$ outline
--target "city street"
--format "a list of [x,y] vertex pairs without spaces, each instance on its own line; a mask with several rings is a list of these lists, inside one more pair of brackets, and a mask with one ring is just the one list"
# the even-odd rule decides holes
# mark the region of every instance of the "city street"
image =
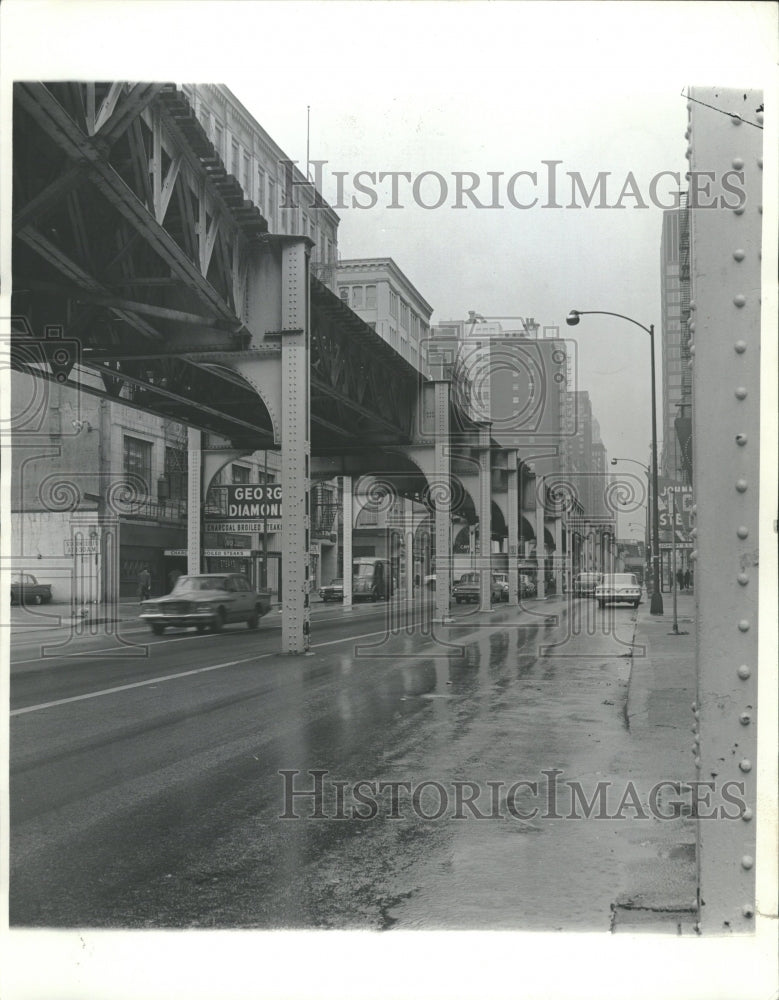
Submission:
[[[590,800],[598,780],[614,781],[613,814],[627,780],[642,786],[674,775],[656,774],[626,727],[626,697],[636,613],[628,608],[598,611],[591,600],[532,601],[518,611],[498,605],[490,616],[458,608],[454,627],[429,630],[429,603],[415,608],[424,626],[406,630],[402,607],[395,611],[402,627],[388,634],[386,605],[315,607],[310,656],[280,656],[279,614],[270,613],[256,633],[235,625],[216,635],[173,630],[158,638],[130,619],[118,631],[126,647],[106,636],[81,637],[41,658],[40,645],[64,640],[67,628],[15,635],[11,671],[11,805],[10,918],[12,926],[173,927],[487,928],[609,930],[614,904],[650,823],[631,818],[568,818],[572,798],[563,786],[550,806],[548,781],[577,781]],[[284,794],[314,789],[313,771],[323,771],[320,797]],[[381,793],[357,782],[409,782]],[[540,785],[539,793],[510,787],[522,780]]]

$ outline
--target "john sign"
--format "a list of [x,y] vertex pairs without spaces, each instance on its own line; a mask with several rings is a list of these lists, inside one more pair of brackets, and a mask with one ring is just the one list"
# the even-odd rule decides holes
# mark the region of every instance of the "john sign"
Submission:
[[280,519],[282,515],[282,501],[281,484],[264,484],[262,485],[232,485],[226,487],[227,495],[227,518],[232,519],[267,518]]

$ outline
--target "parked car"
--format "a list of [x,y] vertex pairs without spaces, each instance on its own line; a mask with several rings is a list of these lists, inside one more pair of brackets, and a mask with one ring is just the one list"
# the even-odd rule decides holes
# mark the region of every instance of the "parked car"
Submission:
[[327,584],[321,586],[319,590],[319,594],[323,602],[334,601],[343,601],[344,596],[343,585],[343,579],[339,578],[334,578]]
[[[464,574],[452,588],[452,594],[457,604],[471,602],[478,603],[480,599],[480,572],[476,571]],[[492,602],[501,600],[502,594],[501,586],[493,574],[491,582],[490,598]]]
[[537,589],[535,581],[528,574],[520,574],[519,579],[519,591],[520,597],[532,597],[536,595]]
[[50,584],[43,584],[38,582],[35,576],[29,573],[13,572],[11,582],[11,604],[40,605],[52,601],[52,589]]
[[257,628],[260,618],[270,610],[270,590],[255,591],[246,577],[240,574],[206,574],[194,576],[180,576],[170,593],[160,598],[146,600],[142,603],[140,618],[148,623],[153,633],[160,636],[167,627],[182,627],[195,626],[199,632],[209,628],[216,633],[225,625],[232,622],[245,622],[250,629]]
[[626,573],[604,575],[602,580],[596,588],[595,595],[598,605],[601,609],[606,603],[627,603],[637,608],[641,599],[641,587],[635,575]]
[[498,584],[500,596],[499,600],[508,602],[509,590],[508,573],[500,572],[495,572],[493,575],[493,581]]
[[585,596],[589,597],[594,596],[596,588],[601,581],[602,577],[600,573],[592,572],[584,572],[577,575],[574,580],[573,588],[574,596],[580,597]]
[[354,601],[365,600],[369,601],[388,600],[392,595],[394,588],[394,582],[389,561],[370,557],[355,557],[353,561],[352,595]]

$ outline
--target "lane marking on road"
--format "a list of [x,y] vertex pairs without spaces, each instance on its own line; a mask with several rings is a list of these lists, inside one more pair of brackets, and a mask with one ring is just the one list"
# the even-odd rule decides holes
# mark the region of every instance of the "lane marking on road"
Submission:
[[[156,684],[239,665],[250,662],[282,655],[275,650],[240,659],[148,679],[67,698],[11,710],[9,716],[17,716],[77,702],[144,687]],[[387,629],[382,629],[374,632],[350,636],[311,645],[311,649],[320,648],[387,634]],[[430,654],[420,652],[411,658],[423,657]]]
[[11,717],[43,710],[49,708],[117,693],[194,675],[226,668],[269,657],[274,653],[264,653],[241,659],[203,667],[168,675],[156,677],[133,683],[87,693],[80,695],[54,701],[12,710],[10,712]]

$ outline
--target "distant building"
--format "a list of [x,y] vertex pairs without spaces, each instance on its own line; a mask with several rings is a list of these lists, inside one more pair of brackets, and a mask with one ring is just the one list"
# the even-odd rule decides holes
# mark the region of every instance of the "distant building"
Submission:
[[692,397],[692,372],[690,366],[690,332],[688,324],[690,317],[690,221],[685,194],[681,194],[681,207],[664,211],[661,241],[662,364],[661,371],[662,401],[662,451],[660,457],[660,473],[679,483],[691,483],[692,467],[691,437]]
[[433,309],[392,258],[362,258],[339,260],[337,267],[337,290],[341,299],[418,371],[426,371],[424,346],[428,338]]

